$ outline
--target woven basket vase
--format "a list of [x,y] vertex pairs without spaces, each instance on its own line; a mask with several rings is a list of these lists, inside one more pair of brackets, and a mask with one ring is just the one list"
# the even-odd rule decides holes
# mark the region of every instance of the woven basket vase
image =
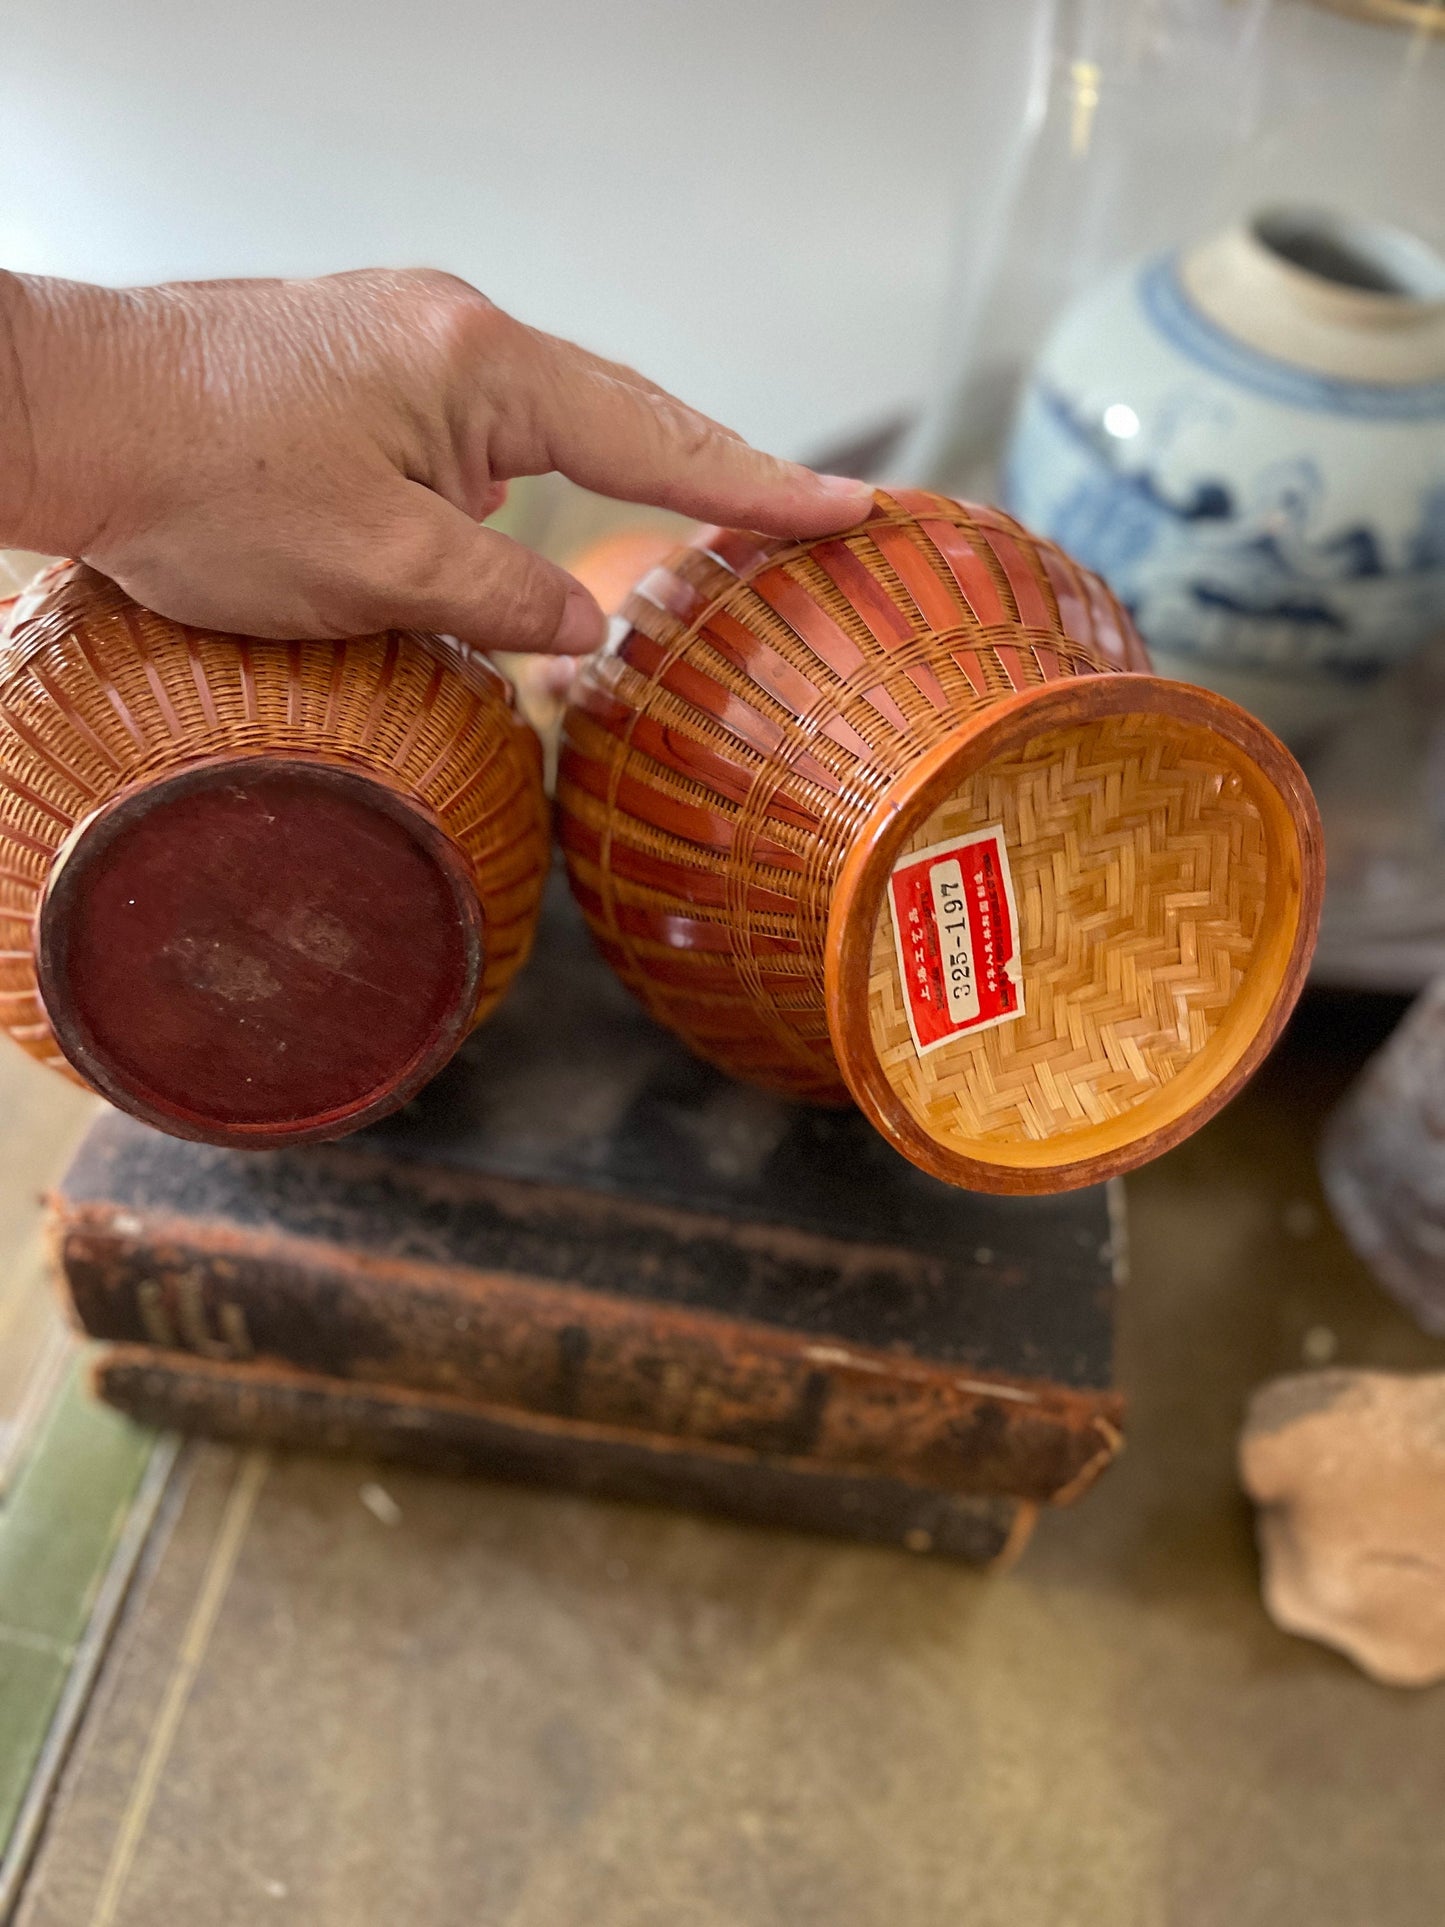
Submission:
[[13,606],[0,653],[0,1021],[32,1056],[76,1075],[125,1110],[175,1135],[243,1147],[339,1136],[394,1109],[418,1089],[500,997],[529,951],[547,866],[548,830],[536,736],[514,715],[508,685],[483,659],[432,636],[400,631],[330,642],[266,641],[193,628],[155,616],[85,566],[56,566]]
[[644,578],[623,610],[629,627],[582,674],[564,722],[557,814],[573,887],[603,953],[652,1014],[721,1069],[780,1093],[826,1102],[853,1098],[906,1157],[935,1176],[979,1190],[1060,1190],[1129,1169],[1184,1137],[1223,1103],[1258,1064],[1298,995],[1313,945],[1322,894],[1322,840],[1313,798],[1291,755],[1247,713],[1202,689],[1156,678],[1126,615],[1100,582],[1000,512],[917,492],[877,495],[869,521],[845,536],[797,544],[714,530]]

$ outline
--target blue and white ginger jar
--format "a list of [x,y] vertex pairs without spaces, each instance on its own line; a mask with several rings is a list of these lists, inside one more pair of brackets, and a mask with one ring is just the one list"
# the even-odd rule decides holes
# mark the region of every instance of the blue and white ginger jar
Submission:
[[1191,251],[1150,260],[1106,281],[1065,312],[1028,379],[1005,460],[1004,499],[1021,520],[1103,574],[1134,615],[1160,671],[1206,685],[1238,701],[1297,744],[1349,713],[1363,687],[1445,630],[1445,261],[1402,233],[1310,212],[1270,212]]

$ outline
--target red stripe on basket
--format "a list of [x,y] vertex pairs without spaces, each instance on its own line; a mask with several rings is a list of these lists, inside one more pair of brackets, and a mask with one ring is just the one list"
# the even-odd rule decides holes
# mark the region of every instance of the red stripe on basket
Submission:
[[1063,660],[1056,650],[1046,645],[1035,642],[1032,646],[1032,652],[1037,663],[1040,673],[1045,681],[1061,680],[1065,674]]
[[920,525],[942,557],[965,602],[982,626],[991,626],[1010,621],[1010,613],[1005,606],[986,556],[952,522],[929,520]]
[[954,590],[947,586],[911,535],[902,529],[891,526],[868,530],[871,538],[910,594],[929,628],[939,630],[957,627],[969,613],[967,603],[961,608]]
[[[765,571],[752,586],[792,628],[795,634],[834,675],[845,682],[867,667],[869,660],[858,645],[811,596],[780,569]],[[892,727],[905,736],[909,734],[908,720],[886,689],[877,686],[857,688],[857,692]]]
[[757,932],[749,934],[745,942],[739,940],[741,935],[727,922],[696,918],[652,906],[613,902],[612,921],[620,932],[691,953],[735,954],[742,953],[757,956],[799,955],[803,947],[799,940]]
[[1085,574],[1084,583],[1095,625],[1095,647],[1120,668],[1132,671],[1148,671],[1152,666],[1146,649],[1136,630],[1101,581]]
[[1033,685],[1033,679],[1028,673],[1022,653],[1017,647],[1011,645],[995,644],[994,652],[1004,673],[1016,693]]
[[625,734],[628,722],[635,712],[633,708],[593,675],[589,674],[577,678],[571,693],[572,706],[583,712],[611,734],[621,736]]
[[[631,731],[631,744],[661,765],[688,780],[708,785],[725,799],[742,805],[756,787],[756,773],[749,767],[735,763],[654,718],[645,716],[639,718]],[[766,803],[763,814],[804,830],[815,830],[820,822],[817,814],[792,798],[775,790]]]
[[1054,628],[1054,612],[1029,556],[1013,534],[1000,529],[992,533],[990,545],[1003,568],[1016,602],[1020,621],[1026,628]]
[[641,975],[648,1001],[653,1002],[656,991],[669,988],[685,992],[684,1007],[677,1020],[685,1030],[690,1030],[693,1016],[692,999],[699,994],[709,992],[737,995],[738,978],[736,964],[730,961],[710,963],[697,954],[684,951],[669,954],[665,952],[633,960],[633,968]]
[[779,751],[785,740],[785,731],[775,720],[749,705],[698,666],[677,658],[663,667],[669,653],[666,647],[634,630],[626,639],[620,653],[624,661],[641,675],[654,677],[673,694],[710,716],[737,738],[765,755]]
[[[733,815],[672,796],[642,778],[624,772],[613,787],[612,771],[571,745],[566,758],[566,779],[606,804],[615,795],[616,807],[638,821],[704,848],[727,854],[734,848],[738,819]],[[803,860],[786,846],[765,835],[750,836],[749,846],[758,859],[797,872],[804,868]]]
[[[726,908],[736,900],[726,875],[720,871],[689,865],[678,859],[655,855],[614,834],[611,839],[608,869],[614,877],[671,894],[682,901],[702,907]],[[565,810],[559,816],[558,839],[564,851],[600,865],[602,850],[602,834],[583,822],[577,815]],[[746,908],[757,913],[796,916],[798,906],[795,898],[749,881],[742,897]]]
[[[716,611],[700,632],[729,662],[798,718],[813,717],[824,705],[823,693],[737,619],[722,611]],[[873,757],[872,747],[852,726],[839,717],[833,716],[814,726],[866,762]]]
[[866,658],[856,642],[797,584],[780,569],[775,568],[762,573],[751,586],[788,624],[825,667],[840,680],[846,680],[865,665]]
[[990,535],[997,533],[1031,542],[1037,539],[1030,534],[1018,520],[993,504],[983,503],[971,503],[966,505],[974,521]]
[[61,825],[68,831],[74,826],[75,818],[72,814],[49,801],[13,772],[0,775],[0,791],[7,791]]
[[[887,594],[883,586],[842,540],[821,544],[814,552],[814,559],[863,620],[880,646],[890,652],[913,639],[915,627]],[[933,669],[925,663],[913,663],[904,671],[922,696],[940,711],[948,711],[949,700]]]
[[951,499],[930,491],[910,488],[892,491],[890,499],[901,510],[920,519],[955,510],[957,504]]
[[7,842],[12,842],[48,860],[52,858],[61,839],[43,840],[35,838],[12,823],[5,823],[0,829],[0,848]]
[[909,640],[915,631],[914,625],[890,597],[882,584],[840,538],[820,544],[813,552],[813,560],[823,568],[834,584],[858,612],[880,645],[889,650]]
[[796,717],[818,709],[823,692],[799,670],[736,618],[723,611],[715,611],[699,633],[736,669]]
[[799,750],[787,755],[787,768],[798,776],[828,790],[833,795],[841,794],[842,781],[806,750]]
[[1064,552],[1050,545],[1041,548],[1040,558],[1058,605],[1060,626],[1068,638],[1086,648],[1096,647],[1095,627],[1089,605],[1084,593],[1077,568]]
[[965,645],[950,651],[953,660],[977,697],[985,699],[989,696],[988,678],[980,662],[976,647]]

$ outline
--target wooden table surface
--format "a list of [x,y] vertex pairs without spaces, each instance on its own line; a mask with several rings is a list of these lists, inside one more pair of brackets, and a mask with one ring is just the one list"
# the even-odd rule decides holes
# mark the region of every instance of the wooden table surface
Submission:
[[202,1447],[174,1488],[154,1560],[112,1651],[18,1913],[19,1927],[228,1927],[233,1924],[666,1927],[1012,1927],[1109,1921],[1117,1927],[1435,1927],[1445,1911],[1445,1691],[1412,1695],[1372,1686],[1340,1658],[1274,1631],[1259,1606],[1249,1517],[1233,1478],[1234,1427],[1251,1385],[1333,1347],[1338,1362],[1439,1366],[1445,1349],[1415,1335],[1372,1287],[1322,1216],[1308,1141],[1342,1066],[1382,1025],[1369,1007],[1314,1004],[1255,1088],[1197,1139],[1130,1182],[1134,1254],[1122,1339],[1133,1418],[1128,1454],[1084,1508],[1048,1518],[1019,1569],[991,1580],[943,1564],[618,1505]]

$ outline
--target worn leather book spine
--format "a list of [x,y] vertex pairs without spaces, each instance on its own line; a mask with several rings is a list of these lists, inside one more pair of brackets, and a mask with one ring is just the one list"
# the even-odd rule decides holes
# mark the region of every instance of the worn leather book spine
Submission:
[[474,1474],[567,1488],[590,1495],[699,1509],[754,1523],[880,1542],[994,1567],[1010,1563],[1028,1542],[1038,1508],[1010,1497],[953,1494],[898,1478],[849,1475],[805,1459],[776,1459],[735,1447],[681,1448],[676,1439],[266,1366],[228,1364],[140,1347],[106,1347],[92,1361],[93,1387],[103,1400],[146,1424],[251,1444],[359,1454],[431,1471]]
[[1087,1490],[1120,1449],[1124,1402],[1115,1392],[1018,1379],[682,1305],[525,1275],[367,1252],[276,1231],[154,1214],[57,1197],[50,1204],[56,1255],[80,1326],[98,1340],[192,1355],[208,1363],[295,1371],[665,1439],[680,1451],[765,1453],[856,1478],[893,1477],[955,1494],[1000,1495],[1033,1503],[1067,1504]]

